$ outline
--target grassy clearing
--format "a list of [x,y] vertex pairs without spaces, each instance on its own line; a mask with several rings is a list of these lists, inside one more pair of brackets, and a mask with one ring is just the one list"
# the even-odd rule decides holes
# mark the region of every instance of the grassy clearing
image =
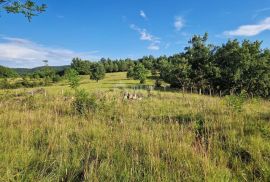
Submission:
[[[246,101],[242,112],[236,112],[227,106],[225,100],[221,98],[178,93],[179,92],[164,92],[154,91],[149,98],[146,91],[138,91],[145,96],[142,101],[131,101],[123,100],[123,93],[125,89],[136,85],[139,82],[125,79],[125,73],[108,74],[104,80],[99,82],[90,81],[88,77],[83,78],[81,87],[96,95],[99,110],[91,111],[85,116],[76,115],[72,106],[72,93],[64,83],[45,88],[49,95],[23,96],[14,97],[14,91],[2,91],[0,99],[0,181],[140,181],[270,181],[270,101],[255,99]],[[65,92],[65,96],[61,95],[62,88]],[[149,79],[146,84],[154,84]],[[24,91],[18,89],[18,93]]]

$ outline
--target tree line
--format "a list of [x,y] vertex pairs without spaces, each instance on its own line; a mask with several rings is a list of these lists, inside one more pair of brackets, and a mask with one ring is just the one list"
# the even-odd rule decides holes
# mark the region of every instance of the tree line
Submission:
[[[156,58],[152,56],[145,56],[136,60],[126,59],[114,60],[103,58],[96,62],[74,58],[72,61],[69,69],[73,69],[80,75],[90,75],[90,79],[98,81],[104,78],[105,73],[120,72],[127,72],[127,77],[139,80],[142,85],[149,76],[154,79],[157,87],[161,86],[163,82],[167,83],[173,88],[179,88],[185,90],[193,90],[199,93],[204,93],[225,95],[232,94],[238,94],[245,92],[251,96],[270,97],[270,49],[262,49],[262,42],[258,41],[252,42],[248,40],[244,40],[241,42],[237,40],[229,40],[220,46],[207,43],[208,35],[206,32],[203,36],[197,35],[192,37],[184,51],[171,56],[161,56]],[[35,72],[29,75],[32,78],[44,78],[48,77],[57,81],[60,78],[56,75],[62,76],[66,74],[64,70],[56,73],[51,70],[46,70],[48,67],[40,72]],[[0,67],[0,77],[16,77],[16,73],[8,68]]]
[[156,58],[152,56],[146,56],[137,60],[126,59],[124,60],[114,60],[102,58],[98,63],[92,63],[88,61],[84,61],[77,58],[73,59],[71,67],[76,70],[81,74],[90,74],[90,68],[92,64],[100,64],[107,73],[114,72],[127,71],[127,77],[140,80],[143,84],[151,71],[152,77],[156,79],[156,86],[160,86],[162,81],[167,83],[174,88],[180,88],[184,90],[195,90],[200,93],[219,94],[225,95],[232,94],[239,94],[246,91],[251,96],[270,97],[270,49],[262,49],[262,42],[245,40],[241,42],[237,40],[229,40],[220,46],[207,43],[208,35],[206,32],[203,36],[197,35],[193,36],[189,42],[189,44],[182,52],[169,57],[165,56],[161,56]]
[[0,89],[14,89],[24,87],[29,88],[41,86],[48,86],[52,84],[52,83],[56,83],[63,79],[64,74],[64,70],[57,71],[57,70],[53,68],[48,66],[42,67],[38,69],[32,73],[19,74],[15,69],[8,68],[1,66],[0,67]]

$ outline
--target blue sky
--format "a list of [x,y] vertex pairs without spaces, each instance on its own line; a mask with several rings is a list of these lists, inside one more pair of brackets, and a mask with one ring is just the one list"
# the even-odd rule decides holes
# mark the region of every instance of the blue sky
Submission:
[[247,38],[251,40],[264,40],[263,47],[270,47],[270,0],[228,0],[224,1],[210,0],[201,1],[197,0],[191,0],[187,1],[179,0],[87,0],[66,1],[46,0],[40,0],[37,2],[47,4],[48,8],[46,12],[35,18],[30,23],[21,15],[7,15],[1,11],[0,24],[0,64],[11,67],[33,67],[43,65],[42,60],[49,60],[49,65],[61,65],[70,64],[72,57],[78,57],[95,61],[102,57],[119,58],[137,58],[146,55],[171,55],[182,51],[193,34],[198,34],[209,33],[209,42],[220,45],[230,39],[238,38],[240,40]]

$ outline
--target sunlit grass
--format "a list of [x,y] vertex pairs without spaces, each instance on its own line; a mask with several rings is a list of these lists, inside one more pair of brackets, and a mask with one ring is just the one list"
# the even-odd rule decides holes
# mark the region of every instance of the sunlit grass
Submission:
[[[86,75],[81,81],[81,87],[90,93],[94,93],[105,100],[100,109],[95,112],[90,112],[83,116],[76,115],[71,105],[73,92],[64,81],[60,83],[46,88],[48,95],[35,95],[34,97],[13,95],[15,91],[2,91],[0,102],[0,181],[140,181],[270,181],[270,102],[258,99],[248,100],[244,105],[243,112],[236,112],[227,106],[224,98],[185,94],[178,92],[169,92],[153,91],[149,97],[146,90],[130,90],[130,92],[139,92],[144,96],[142,100],[123,100],[123,94],[127,89],[138,88],[139,81],[125,79],[125,73],[107,74],[105,79],[99,82],[91,81]],[[197,136],[200,126],[202,130],[201,136]],[[18,89],[18,93],[25,92],[25,89]],[[151,85],[154,81],[148,80],[147,84]],[[199,123],[200,119],[204,122],[203,127]],[[65,96],[70,92],[70,97]]]

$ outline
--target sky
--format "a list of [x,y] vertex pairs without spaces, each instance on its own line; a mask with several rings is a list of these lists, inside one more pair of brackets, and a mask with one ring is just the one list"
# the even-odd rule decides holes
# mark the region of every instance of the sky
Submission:
[[73,57],[78,57],[92,61],[96,61],[103,57],[112,59],[129,58],[135,59],[147,55],[159,56],[162,55],[172,55],[181,52],[188,45],[188,41],[194,34],[202,36],[205,32],[209,33],[209,43],[220,45],[230,39],[249,39],[253,41],[258,40],[263,41],[263,48],[270,48],[270,0],[206,0],[202,1],[196,0],[118,0],[78,0],[74,1],[38,0],[37,3],[43,3],[47,4],[48,8],[46,12],[34,18],[30,22],[22,15],[7,14],[0,10],[0,65],[11,67],[20,67],[30,68],[43,65],[43,60],[48,60],[50,65],[69,65]]

